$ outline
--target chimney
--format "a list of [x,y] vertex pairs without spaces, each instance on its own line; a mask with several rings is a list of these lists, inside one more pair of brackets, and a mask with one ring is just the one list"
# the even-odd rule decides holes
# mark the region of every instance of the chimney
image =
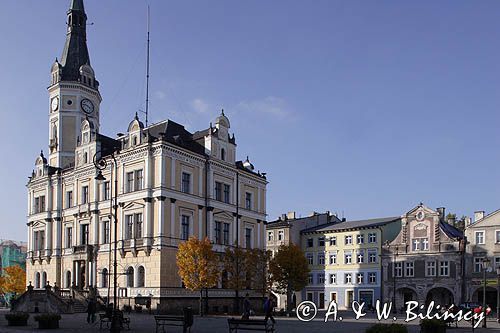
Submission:
[[439,215],[440,220],[443,221],[444,221],[445,217],[445,207],[439,207],[436,209]]
[[467,216],[466,216],[464,221],[465,227],[469,227],[467,226],[471,225],[471,218]]
[[290,219],[295,219],[296,217],[296,212],[294,211],[290,212],[289,211],[286,215],[287,218]]
[[474,222],[476,222],[481,219],[484,218],[485,212],[483,211],[478,211],[474,212]]
[[287,220],[287,214],[282,214],[281,216],[281,220]]
[[447,223],[453,226],[455,226],[456,218],[456,216],[452,215],[450,215],[447,220]]

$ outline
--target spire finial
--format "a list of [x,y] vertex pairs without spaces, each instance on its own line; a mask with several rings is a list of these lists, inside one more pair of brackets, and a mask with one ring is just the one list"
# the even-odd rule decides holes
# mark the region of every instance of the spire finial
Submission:
[[42,157],[44,157],[43,150],[41,150],[40,155],[40,157],[44,158]]
[[138,113],[136,110],[135,115],[135,119],[138,120]]
[[222,108],[221,112],[224,117],[224,109]]
[[70,7],[70,10],[84,11],[84,7],[83,0],[72,0]]

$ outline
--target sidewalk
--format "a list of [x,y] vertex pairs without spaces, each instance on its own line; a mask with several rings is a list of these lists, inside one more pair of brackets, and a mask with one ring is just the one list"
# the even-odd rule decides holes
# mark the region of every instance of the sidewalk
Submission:
[[[339,313],[347,318],[342,321],[324,323],[321,316],[310,322],[301,322],[295,318],[280,317],[276,317],[276,328],[278,332],[292,333],[315,332],[356,333],[363,333],[365,329],[377,322],[376,318],[371,317],[367,318],[365,317],[358,320],[353,319],[352,313]],[[14,328],[8,327],[4,315],[8,311],[4,310],[0,310],[0,333],[14,332],[72,332],[76,333],[85,332],[99,332],[99,324],[98,320],[92,325],[87,324],[86,319],[86,314],[81,313],[69,315],[62,315],[59,330],[38,330],[32,314],[30,316],[29,322],[27,327],[18,327]],[[227,320],[230,316],[215,316],[203,317],[195,316],[195,323],[191,331],[194,333],[215,333],[228,331]],[[131,329],[129,332],[142,332],[146,333],[155,332],[155,323],[153,315],[131,313],[129,316],[131,320]],[[487,322],[489,328],[485,329],[479,328],[474,331],[477,333],[500,332],[500,325],[493,319]],[[446,331],[449,333],[461,333],[472,332],[472,329],[468,323],[462,322],[459,328],[451,328]],[[409,333],[419,333],[420,329],[418,325],[418,320],[407,324]],[[169,327],[168,332],[182,332],[182,329],[177,327]],[[402,317],[398,316],[398,323],[404,323]],[[103,329],[102,332],[108,331]]]

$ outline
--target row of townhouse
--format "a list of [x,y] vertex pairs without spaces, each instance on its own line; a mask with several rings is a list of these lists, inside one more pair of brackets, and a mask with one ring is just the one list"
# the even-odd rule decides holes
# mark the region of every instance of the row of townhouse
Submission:
[[[362,301],[369,305],[375,305],[376,301],[392,302],[394,307],[400,309],[407,301],[414,300],[423,304],[432,301],[442,305],[457,304],[468,301],[481,303],[483,298],[483,272],[487,273],[486,299],[489,306],[496,307],[500,260],[500,210],[486,216],[481,212],[476,212],[474,222],[466,219],[466,233],[455,227],[455,218],[446,218],[444,208],[431,209],[421,204],[400,216],[352,221],[341,220],[329,213],[312,215],[304,218],[297,218],[292,214],[267,224],[267,248],[275,253],[280,245],[294,243],[301,246],[309,264],[310,272],[307,288],[295,294],[294,303],[304,300],[312,301],[320,308],[326,308],[331,301],[336,301],[340,309],[350,308],[352,301]],[[283,296],[278,295],[278,306],[285,307]]]

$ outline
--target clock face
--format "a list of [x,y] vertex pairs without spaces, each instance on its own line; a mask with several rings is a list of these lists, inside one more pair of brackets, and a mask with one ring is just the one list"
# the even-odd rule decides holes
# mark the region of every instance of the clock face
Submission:
[[85,113],[89,114],[93,112],[94,110],[94,104],[88,99],[82,99],[81,104],[82,109]]
[[58,97],[54,97],[51,102],[51,107],[52,111],[57,111],[59,106],[59,99]]

